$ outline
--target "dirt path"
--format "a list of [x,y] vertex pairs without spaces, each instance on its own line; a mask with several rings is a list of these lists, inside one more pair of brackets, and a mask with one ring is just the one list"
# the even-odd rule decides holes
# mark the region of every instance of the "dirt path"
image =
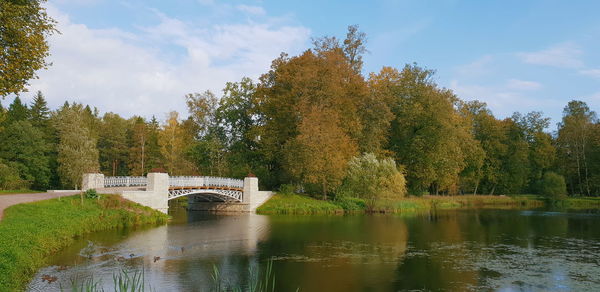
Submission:
[[66,196],[76,194],[73,192],[60,192],[54,193],[38,193],[22,194],[0,195],[0,220],[2,219],[4,210],[9,207],[17,204],[31,202],[56,198],[60,196]]

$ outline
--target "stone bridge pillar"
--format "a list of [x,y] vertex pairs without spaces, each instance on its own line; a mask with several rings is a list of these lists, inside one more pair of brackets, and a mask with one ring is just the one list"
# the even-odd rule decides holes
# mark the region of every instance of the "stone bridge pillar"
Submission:
[[253,196],[259,191],[258,184],[258,178],[256,177],[246,177],[245,179],[244,177],[243,194],[243,198],[242,202],[245,203],[250,203],[252,199]]
[[243,197],[243,203],[249,204],[247,210],[253,212],[261,205],[267,201],[268,199],[272,197],[273,193],[269,191],[259,191],[258,178],[253,176],[244,178]]
[[90,189],[100,189],[104,188],[104,174],[100,173],[87,173],[83,175],[81,189],[81,190],[86,191]]
[[123,191],[122,196],[127,199],[160,211],[164,213],[168,213],[168,203],[169,181],[169,175],[166,173],[147,173],[147,186],[145,191]]

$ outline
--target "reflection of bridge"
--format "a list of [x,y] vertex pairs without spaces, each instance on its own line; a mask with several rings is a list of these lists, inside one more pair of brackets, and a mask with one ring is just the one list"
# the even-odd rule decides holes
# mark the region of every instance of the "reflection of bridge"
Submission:
[[[167,173],[149,173],[147,177],[106,177],[102,174],[85,174],[83,178],[83,190],[96,189],[103,193],[119,193],[125,198],[165,212],[168,207],[168,200],[188,195],[190,204],[195,204],[195,207],[202,204],[203,208],[228,211],[253,211],[271,196],[271,192],[262,192],[258,190],[258,179],[254,177],[248,177],[243,180],[237,179],[216,177],[180,176],[169,177]],[[230,207],[239,204],[234,208]],[[219,207],[215,207],[217,202]],[[224,208],[225,205],[230,205]]]

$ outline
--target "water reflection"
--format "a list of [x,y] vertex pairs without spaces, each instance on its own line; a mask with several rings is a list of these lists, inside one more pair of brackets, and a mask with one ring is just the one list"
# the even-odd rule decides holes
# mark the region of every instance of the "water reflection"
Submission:
[[[264,268],[266,262],[272,259],[278,291],[295,291],[297,287],[304,291],[406,291],[410,290],[459,291],[599,291],[600,285],[600,216],[593,214],[499,210],[442,211],[431,215],[410,217],[390,216],[264,216],[257,215],[218,216],[201,213],[174,212],[174,222],[166,226],[141,230],[122,230],[91,235],[51,258],[52,266],[42,269],[31,285],[30,290],[58,290],[58,282],[68,286],[70,278],[92,276],[112,284],[112,274],[120,268],[145,267],[147,282],[158,291],[209,291],[212,286],[211,271],[217,265],[224,280],[237,286],[251,282],[248,271]],[[56,275],[60,281],[52,284],[40,282],[43,274]],[[71,266],[66,271],[56,271],[62,265]]]

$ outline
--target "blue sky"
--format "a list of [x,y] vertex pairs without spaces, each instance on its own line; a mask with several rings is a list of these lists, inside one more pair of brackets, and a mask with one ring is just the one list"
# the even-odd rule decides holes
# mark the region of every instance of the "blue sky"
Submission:
[[154,1],[130,0],[116,1],[102,0],[55,0],[47,4],[49,11],[59,22],[60,35],[53,36],[51,41],[53,66],[40,74],[40,79],[31,82],[31,90],[43,90],[53,107],[68,99],[95,105],[102,111],[113,111],[127,116],[135,114],[163,118],[170,109],[185,112],[184,94],[208,89],[218,92],[227,81],[237,81],[243,76],[255,78],[268,70],[271,61],[282,51],[296,55],[310,46],[310,38],[326,35],[344,36],[347,25],[356,24],[368,35],[368,53],[365,57],[365,74],[380,70],[382,66],[402,67],[412,62],[437,71],[436,80],[442,86],[453,89],[459,97],[466,100],[477,99],[485,101],[498,117],[510,116],[514,111],[527,112],[539,109],[558,123],[564,105],[571,99],[584,100],[595,110],[600,109],[600,1],[465,1],[451,0],[429,1],[243,1],[192,0]]

